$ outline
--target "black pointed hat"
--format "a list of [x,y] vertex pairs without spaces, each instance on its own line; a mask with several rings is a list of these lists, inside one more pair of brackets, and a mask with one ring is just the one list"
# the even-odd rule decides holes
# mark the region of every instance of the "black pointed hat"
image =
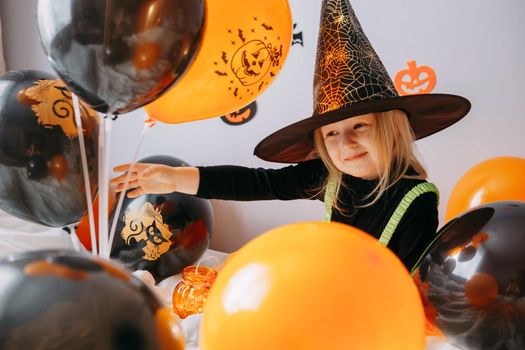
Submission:
[[404,111],[407,115],[417,140],[431,135],[455,123],[466,115],[470,109],[470,102],[461,96],[446,94],[427,94],[399,96],[387,71],[365,35],[348,0],[323,0],[314,81],[314,112],[312,116],[285,127],[268,136],[255,147],[254,154],[264,160],[286,163],[294,163],[318,157],[314,150],[313,131],[321,126],[333,123],[354,116],[397,109]]

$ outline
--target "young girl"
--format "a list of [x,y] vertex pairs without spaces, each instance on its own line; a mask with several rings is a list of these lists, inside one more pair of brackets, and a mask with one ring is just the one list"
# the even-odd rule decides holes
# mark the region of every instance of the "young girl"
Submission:
[[[372,235],[389,248],[411,269],[434,237],[438,223],[438,193],[435,186],[425,181],[427,174],[414,152],[414,141],[444,129],[462,118],[470,110],[470,103],[460,96],[440,94],[407,96],[399,97],[384,67],[365,36],[347,0],[325,0],[323,4],[314,81],[314,115],[283,128],[264,139],[255,149],[255,154],[265,160],[286,163],[298,163],[279,169],[248,168],[237,166],[185,167],[174,168],[162,165],[136,164],[130,178],[128,197],[134,197],[148,193],[168,193],[176,191],[205,198],[237,200],[300,199],[313,199],[324,200],[326,211],[325,219],[350,224]],[[122,192],[126,173],[112,180]],[[127,172],[130,165],[120,165],[113,170]]]

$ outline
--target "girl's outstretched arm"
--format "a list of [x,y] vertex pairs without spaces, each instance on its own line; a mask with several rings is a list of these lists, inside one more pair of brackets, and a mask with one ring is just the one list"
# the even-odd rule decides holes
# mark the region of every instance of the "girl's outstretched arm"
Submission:
[[[199,170],[194,167],[171,167],[166,165],[142,163],[136,163],[130,176],[128,190],[133,190],[127,194],[129,198],[134,198],[146,194],[157,194],[177,192],[194,195],[196,194],[199,187]],[[122,192],[130,168],[130,164],[123,164],[115,167],[113,172],[123,172],[125,173],[111,180],[111,184],[116,186],[115,191]]]

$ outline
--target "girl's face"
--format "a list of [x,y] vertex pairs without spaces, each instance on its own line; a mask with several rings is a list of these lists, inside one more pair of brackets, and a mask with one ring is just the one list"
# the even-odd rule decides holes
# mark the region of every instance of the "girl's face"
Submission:
[[374,114],[361,115],[330,124],[321,127],[321,131],[325,146],[330,157],[335,166],[342,172],[352,176],[367,179],[374,179],[379,177],[379,173],[377,167],[375,166],[376,150],[372,134],[376,118]]

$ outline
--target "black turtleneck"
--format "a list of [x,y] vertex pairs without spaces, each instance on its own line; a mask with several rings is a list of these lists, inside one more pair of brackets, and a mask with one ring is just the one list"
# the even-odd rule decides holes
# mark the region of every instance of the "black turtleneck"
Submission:
[[[244,201],[278,199],[282,200],[303,199],[311,199],[324,200],[323,184],[328,173],[322,161],[317,159],[278,169],[249,168],[237,166],[221,166],[199,167],[200,183],[197,196],[204,198]],[[332,215],[332,221],[342,222],[358,228],[378,238],[404,195],[423,180],[402,179],[386,191],[375,204],[365,207],[357,207],[367,203],[366,197],[373,189],[377,182],[373,180],[367,180],[345,175],[339,198],[346,210],[342,213],[334,209]],[[435,193],[426,193],[419,196],[410,206],[397,227],[388,246],[403,262],[409,271],[435,236],[438,224],[437,199]]]

